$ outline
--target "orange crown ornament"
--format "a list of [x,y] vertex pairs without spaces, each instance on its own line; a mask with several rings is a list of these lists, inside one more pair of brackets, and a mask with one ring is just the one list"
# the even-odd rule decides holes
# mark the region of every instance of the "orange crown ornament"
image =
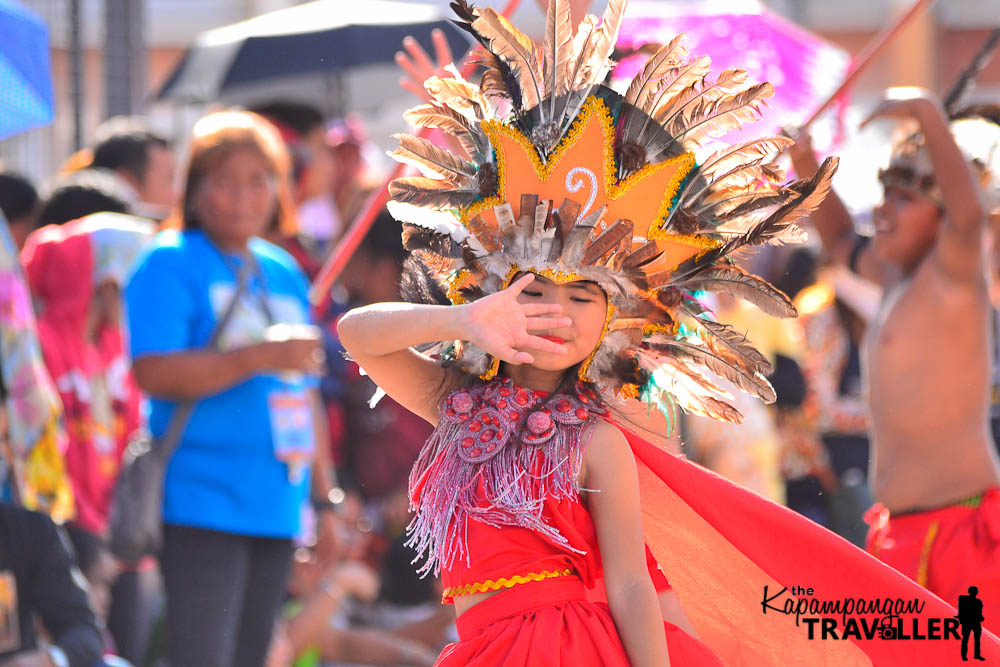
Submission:
[[[774,136],[711,149],[714,139],[759,116],[760,105],[774,92],[769,83],[750,84],[744,71],[732,68],[711,79],[708,57],[689,57],[682,34],[658,49],[622,95],[603,85],[626,1],[610,0],[602,19],[587,15],[574,31],[567,0],[549,0],[543,44],[536,44],[491,8],[479,9],[461,0],[452,3],[462,26],[483,46],[477,60],[484,68],[479,85],[464,80],[453,67],[450,77],[433,77],[424,84],[432,103],[409,110],[404,117],[414,125],[439,129],[453,137],[464,156],[404,134],[393,158],[416,166],[424,175],[391,182],[389,210],[403,225],[404,244],[411,252],[404,279],[408,299],[427,302],[459,304],[505,288],[519,271],[533,271],[559,282],[588,279],[601,285],[609,300],[601,344],[581,366],[580,378],[595,383],[605,400],[641,398],[730,422],[742,420],[716,379],[721,377],[768,402],[774,400],[768,360],[739,333],[713,316],[694,293],[713,290],[748,300],[773,316],[792,317],[796,310],[781,291],[730,263],[734,253],[756,245],[802,242],[804,235],[795,223],[817,206],[829,189],[837,160],[828,158],[814,178],[785,184],[783,173],[764,159],[790,142]],[[435,349],[443,361],[486,379],[495,376],[499,363],[468,342],[442,341]]]

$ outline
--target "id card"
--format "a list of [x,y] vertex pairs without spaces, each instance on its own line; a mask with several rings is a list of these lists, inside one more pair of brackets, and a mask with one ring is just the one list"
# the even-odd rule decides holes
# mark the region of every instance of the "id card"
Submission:
[[20,635],[18,609],[18,599],[16,581],[12,572],[3,570],[0,574],[0,654],[16,651],[20,648]]
[[311,399],[306,391],[274,391],[268,396],[268,400],[275,454],[277,459],[286,463],[289,471],[289,478],[292,483],[298,483],[314,455],[316,444]]

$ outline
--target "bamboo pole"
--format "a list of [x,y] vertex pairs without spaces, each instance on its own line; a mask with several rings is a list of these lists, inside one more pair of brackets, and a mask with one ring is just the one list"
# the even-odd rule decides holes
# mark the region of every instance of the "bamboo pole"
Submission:
[[853,68],[844,79],[841,84],[815,112],[800,126],[799,131],[805,130],[823,114],[837,99],[841,95],[853,85],[858,78],[893,39],[915,18],[932,4],[935,0],[917,0],[893,25],[888,26],[873,38],[858,55]]

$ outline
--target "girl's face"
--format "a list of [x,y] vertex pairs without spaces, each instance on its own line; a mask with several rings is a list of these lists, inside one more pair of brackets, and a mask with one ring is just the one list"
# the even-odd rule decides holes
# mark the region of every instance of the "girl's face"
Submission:
[[540,336],[565,346],[568,354],[557,354],[530,350],[534,360],[533,366],[541,370],[561,371],[587,359],[599,344],[607,315],[608,302],[604,291],[596,283],[589,281],[576,281],[563,284],[558,284],[536,273],[534,281],[527,286],[518,297],[520,303],[554,303],[562,306],[561,316],[568,317],[572,322],[569,327],[538,332]]
[[277,179],[264,157],[258,151],[248,148],[241,148],[235,150],[207,173],[199,188],[195,202],[198,214],[207,233],[218,240],[240,246],[252,237],[263,235],[275,213],[277,202]]

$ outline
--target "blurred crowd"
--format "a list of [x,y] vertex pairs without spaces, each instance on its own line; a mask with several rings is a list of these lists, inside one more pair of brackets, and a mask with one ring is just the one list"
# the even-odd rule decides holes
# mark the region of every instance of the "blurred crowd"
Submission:
[[[398,225],[382,211],[336,285],[317,300],[308,300],[308,285],[382,177],[365,162],[368,138],[360,118],[331,120],[309,107],[277,101],[248,110],[215,112],[198,122],[191,137],[163,137],[138,118],[114,118],[101,127],[91,148],[74,155],[45,184],[12,171],[0,171],[3,246],[0,255],[3,481],[5,503],[0,506],[0,569],[16,573],[21,598],[10,600],[10,584],[0,577],[0,666],[17,665],[90,664],[101,654],[105,665],[245,665],[266,654],[267,665],[429,665],[454,634],[454,612],[442,603],[439,582],[416,577],[404,534],[410,519],[407,492],[408,471],[432,428],[386,397],[371,406],[375,386],[344,359],[334,333],[338,315],[360,304],[397,300],[403,253]],[[721,318],[745,332],[773,362],[778,401],[770,407],[748,398],[737,405],[747,418],[740,427],[674,414],[675,435],[667,446],[863,545],[867,528],[869,444],[858,343],[880,297],[877,287],[825,264],[815,249],[768,248],[751,268],[791,296],[800,318],[777,321],[735,299],[711,304]],[[165,482],[165,542],[160,557],[126,562],[111,551],[108,534],[114,484],[127,446],[146,430],[165,439],[182,404],[197,403],[181,431]],[[10,646],[37,647],[10,658]]]

